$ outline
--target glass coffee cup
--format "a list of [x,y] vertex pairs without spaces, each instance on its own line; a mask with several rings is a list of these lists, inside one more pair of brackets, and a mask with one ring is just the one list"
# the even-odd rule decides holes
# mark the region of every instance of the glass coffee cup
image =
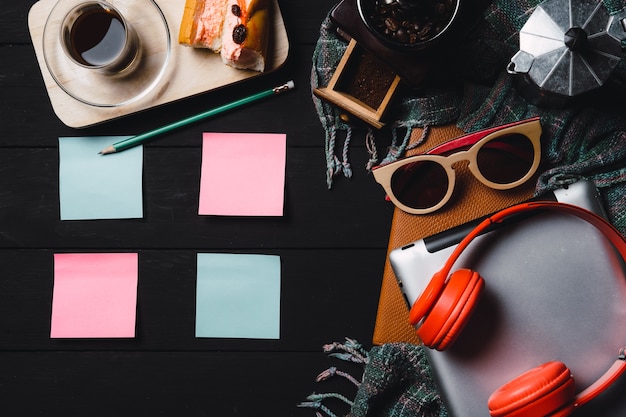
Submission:
[[106,75],[115,75],[129,72],[135,66],[140,54],[140,43],[136,32],[132,26],[115,7],[105,1],[88,1],[73,7],[65,16],[61,25],[61,43],[66,56],[79,66],[97,71]]

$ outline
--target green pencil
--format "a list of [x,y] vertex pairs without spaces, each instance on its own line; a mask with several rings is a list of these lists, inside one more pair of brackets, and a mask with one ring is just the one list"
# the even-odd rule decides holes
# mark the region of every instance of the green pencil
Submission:
[[165,126],[158,128],[142,134],[131,137],[113,144],[99,152],[99,154],[105,155],[122,151],[129,148],[136,146],[158,135],[163,134],[175,129],[195,122],[239,107],[255,101],[293,89],[296,86],[292,80],[282,85],[265,91],[263,91],[255,94],[218,107]]

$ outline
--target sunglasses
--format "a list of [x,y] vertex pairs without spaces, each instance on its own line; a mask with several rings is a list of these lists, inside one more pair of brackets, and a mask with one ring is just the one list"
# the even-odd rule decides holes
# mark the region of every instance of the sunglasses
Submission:
[[541,156],[540,136],[542,131],[539,117],[524,120],[468,134],[444,143],[422,154],[408,157],[385,165],[374,167],[373,172],[374,178],[384,189],[389,199],[399,208],[411,214],[425,214],[433,212],[444,206],[452,196],[455,183],[455,175],[454,164],[461,161],[469,161],[468,167],[471,173],[483,184],[493,189],[500,190],[512,189],[526,182],[536,171],[539,165]]

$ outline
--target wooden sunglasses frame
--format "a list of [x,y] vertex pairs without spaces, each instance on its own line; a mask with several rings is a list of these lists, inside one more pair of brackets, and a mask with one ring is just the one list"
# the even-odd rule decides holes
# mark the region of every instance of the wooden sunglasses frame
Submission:
[[[373,174],[376,181],[382,186],[390,200],[399,208],[408,213],[415,214],[426,214],[434,212],[444,206],[452,196],[455,185],[455,175],[454,164],[461,161],[469,161],[468,168],[479,181],[489,187],[498,190],[505,190],[514,188],[524,183],[533,176],[539,166],[541,159],[541,148],[540,139],[542,131],[539,116],[529,119],[520,121],[468,134],[448,141],[422,154],[412,156],[384,165],[374,167]],[[520,134],[529,139],[533,147],[533,162],[527,173],[518,180],[508,183],[498,183],[488,180],[480,171],[477,161],[477,154],[483,146],[494,140],[512,134]],[[398,169],[407,165],[424,161],[436,162],[445,170],[448,181],[448,188],[446,193],[438,203],[429,208],[416,208],[408,206],[400,201],[394,193],[391,182],[394,174]],[[441,154],[470,146],[468,150],[461,150],[445,156]]]

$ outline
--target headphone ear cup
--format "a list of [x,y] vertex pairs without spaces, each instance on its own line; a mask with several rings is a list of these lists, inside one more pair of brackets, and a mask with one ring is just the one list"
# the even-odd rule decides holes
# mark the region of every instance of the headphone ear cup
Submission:
[[453,273],[450,277],[439,297],[416,332],[423,344],[428,347],[439,350],[445,350],[454,342],[469,319],[475,307],[484,286],[484,280],[477,272],[467,269],[462,269]]
[[575,394],[575,383],[570,371],[562,362],[552,361],[530,370],[507,383],[492,394],[487,402],[492,417],[543,416],[547,416],[566,407],[573,407],[572,400]]

